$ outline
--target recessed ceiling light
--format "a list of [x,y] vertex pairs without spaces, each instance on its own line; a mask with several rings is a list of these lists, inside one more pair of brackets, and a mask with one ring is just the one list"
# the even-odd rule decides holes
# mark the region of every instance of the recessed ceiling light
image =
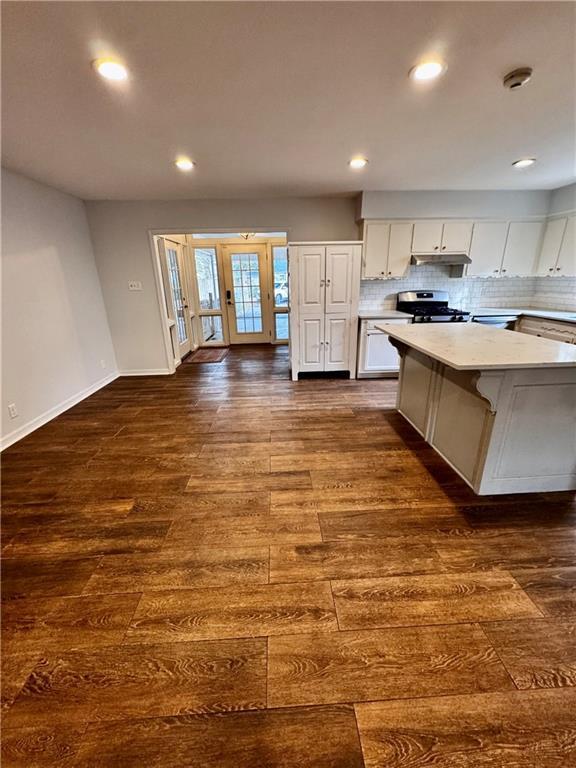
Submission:
[[193,161],[186,157],[181,157],[175,160],[175,165],[182,171],[189,171],[193,169],[195,165]]
[[513,167],[521,169],[528,167],[532,165],[536,162],[536,158],[522,158],[517,160],[512,163]]
[[116,60],[107,58],[105,59],[98,59],[93,62],[93,66],[100,75],[106,79],[117,81],[127,80],[128,72],[125,66]]
[[362,169],[368,164],[368,160],[364,157],[359,156],[352,158],[349,162],[349,166],[353,169]]
[[409,74],[412,79],[418,81],[426,81],[435,79],[443,73],[446,69],[445,65],[437,61],[427,61],[429,62],[424,62],[417,65],[411,69]]

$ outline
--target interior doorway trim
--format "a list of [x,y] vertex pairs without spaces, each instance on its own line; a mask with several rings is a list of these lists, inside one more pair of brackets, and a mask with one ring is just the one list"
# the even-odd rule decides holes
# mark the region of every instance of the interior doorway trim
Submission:
[[170,331],[170,325],[166,316],[165,306],[167,298],[165,292],[159,251],[156,241],[157,237],[183,234],[190,235],[216,232],[224,236],[228,233],[249,232],[286,232],[286,242],[290,241],[289,230],[286,226],[279,225],[275,226],[269,226],[246,225],[245,223],[236,227],[195,227],[187,225],[178,228],[174,227],[153,228],[148,230],[148,237],[156,289],[158,318],[164,343],[164,350],[167,366],[166,374],[174,374],[177,366],[173,353]]

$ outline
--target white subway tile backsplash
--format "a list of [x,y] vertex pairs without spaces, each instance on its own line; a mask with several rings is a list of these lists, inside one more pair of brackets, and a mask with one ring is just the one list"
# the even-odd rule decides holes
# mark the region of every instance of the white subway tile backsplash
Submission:
[[397,292],[420,289],[443,290],[448,292],[451,306],[466,309],[485,306],[517,308],[542,308],[569,311],[576,311],[576,278],[558,277],[451,278],[449,266],[411,266],[406,277],[395,279],[361,281],[360,310],[372,311],[395,308]]

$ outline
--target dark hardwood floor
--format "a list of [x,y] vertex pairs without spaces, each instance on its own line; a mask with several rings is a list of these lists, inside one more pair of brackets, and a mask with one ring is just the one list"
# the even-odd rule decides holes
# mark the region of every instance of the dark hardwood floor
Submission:
[[3,667],[3,767],[68,766],[195,768],[566,768],[576,765],[576,503],[571,493],[477,498],[394,410],[395,380],[288,379],[287,348],[260,347],[233,348],[221,364],[183,365],[173,377],[120,378],[3,453]]

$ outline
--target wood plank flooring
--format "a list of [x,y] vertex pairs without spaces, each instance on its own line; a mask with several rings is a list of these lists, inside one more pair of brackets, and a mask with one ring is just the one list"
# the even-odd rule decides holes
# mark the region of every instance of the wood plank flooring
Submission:
[[572,493],[477,498],[395,411],[395,380],[289,379],[287,349],[263,346],[234,347],[221,363],[181,366],[172,377],[120,378],[2,453],[3,768],[149,766],[165,768],[489,768],[566,768],[576,765],[576,503]]

